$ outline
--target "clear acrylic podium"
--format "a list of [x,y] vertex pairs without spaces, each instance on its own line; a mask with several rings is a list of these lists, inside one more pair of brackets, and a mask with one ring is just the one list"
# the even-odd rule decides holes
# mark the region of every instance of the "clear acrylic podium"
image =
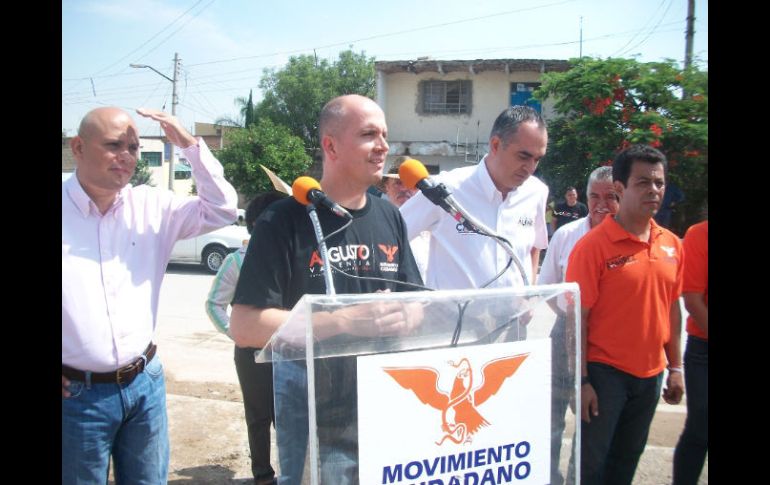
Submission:
[[[436,485],[520,482],[547,484],[557,472],[566,479],[573,440],[580,440],[580,423],[567,404],[571,396],[579,407],[580,317],[578,286],[572,283],[510,289],[453,290],[346,295],[305,295],[255,360],[273,363],[276,437],[279,455],[279,484],[431,484]],[[406,333],[391,335],[362,320],[359,335],[339,334],[324,338],[320,326],[334,318],[338,311],[355,307],[360,316],[397,303],[415,324]],[[575,451],[575,483],[579,483],[580,446]]]

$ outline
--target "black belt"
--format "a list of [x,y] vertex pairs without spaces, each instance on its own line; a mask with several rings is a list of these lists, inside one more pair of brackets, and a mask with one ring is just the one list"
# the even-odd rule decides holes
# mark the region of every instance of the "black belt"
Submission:
[[[151,342],[144,353],[134,362],[114,371],[101,373],[92,372],[90,379],[92,383],[107,383],[130,384],[139,373],[143,372],[147,363],[149,363],[155,355],[157,346]],[[68,379],[86,382],[86,372],[62,364],[62,375]]]

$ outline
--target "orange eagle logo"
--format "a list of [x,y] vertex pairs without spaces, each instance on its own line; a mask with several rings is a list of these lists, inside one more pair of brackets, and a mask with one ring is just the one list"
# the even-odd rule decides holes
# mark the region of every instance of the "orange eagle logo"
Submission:
[[487,362],[482,368],[482,381],[474,390],[473,370],[469,361],[465,356],[456,364],[449,360],[449,365],[458,369],[450,393],[446,393],[438,388],[439,372],[435,369],[427,367],[401,368],[383,368],[399,385],[415,394],[420,401],[442,412],[442,425],[443,437],[435,444],[442,445],[447,438],[455,443],[468,443],[472,441],[472,437],[481,427],[491,424],[478,412],[477,408],[498,392],[505,380],[513,375],[530,353],[526,353],[508,357],[504,357]]

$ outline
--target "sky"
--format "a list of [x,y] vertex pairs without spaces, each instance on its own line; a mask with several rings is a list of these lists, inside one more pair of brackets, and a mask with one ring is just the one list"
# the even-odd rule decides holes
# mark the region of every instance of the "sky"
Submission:
[[[390,0],[376,4],[346,0],[132,0],[67,0],[62,2],[62,130],[73,136],[83,115],[93,108],[116,105],[132,113],[138,106],[172,111],[172,82],[150,69],[129,67],[131,63],[148,65],[172,79],[174,53],[180,54],[177,115],[190,132],[195,122],[212,123],[220,117],[238,118],[237,97],[247,97],[252,89],[255,102],[262,98],[259,82],[265,69],[281,69],[292,55],[315,55],[333,62],[341,51],[350,49],[382,61],[411,60],[428,55],[432,59],[570,59],[581,55],[602,58],[614,57],[635,58],[642,62],[684,59],[687,0]],[[695,0],[695,33],[693,54],[702,69],[708,68],[708,1]],[[158,123],[135,116],[141,136],[161,135]]]

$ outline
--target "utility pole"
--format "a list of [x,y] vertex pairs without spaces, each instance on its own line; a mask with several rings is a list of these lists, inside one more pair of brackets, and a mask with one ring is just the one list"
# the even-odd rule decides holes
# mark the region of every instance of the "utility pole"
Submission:
[[[685,71],[691,66],[692,62],[694,31],[694,19],[695,21],[694,12],[695,0],[688,0],[688,6],[686,38],[686,40],[684,67]],[[684,88],[682,91],[682,99],[686,99],[689,95]]]
[[[177,85],[179,65],[179,58],[178,53],[175,53],[173,72],[173,78],[170,78],[151,66],[143,64],[130,64],[130,67],[135,68],[148,68],[160,75],[171,82],[172,82],[172,116],[176,116],[176,107],[178,103],[177,92]],[[176,150],[172,143],[171,152],[171,158],[169,166],[168,183],[168,189],[173,192],[174,178],[176,159]]]
[[[175,53],[172,86],[172,109],[171,113],[175,118],[176,114],[176,108],[178,103],[177,92],[178,69],[179,61],[178,53]],[[176,155],[176,147],[171,143],[171,162],[169,168],[169,179],[168,186],[169,190],[173,192],[175,168],[177,156]]]
[[582,54],[583,36],[583,18],[581,15],[580,20],[580,33],[579,52],[579,58],[582,58]]

